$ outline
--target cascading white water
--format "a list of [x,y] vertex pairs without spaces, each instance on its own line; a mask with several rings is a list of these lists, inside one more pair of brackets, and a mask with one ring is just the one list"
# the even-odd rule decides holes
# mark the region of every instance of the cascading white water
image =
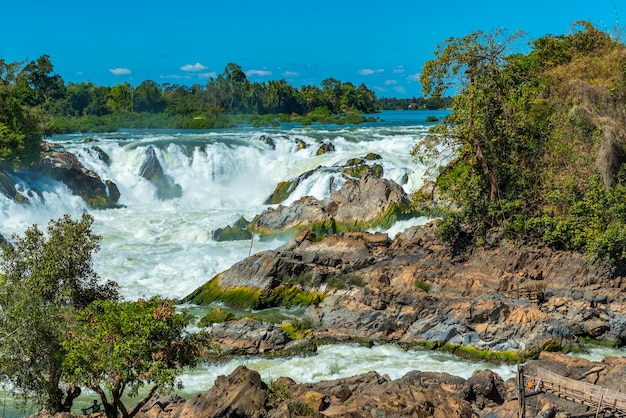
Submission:
[[[103,278],[118,281],[125,298],[130,300],[157,295],[180,298],[185,296],[218,273],[228,268],[248,255],[251,241],[215,242],[212,237],[213,230],[234,223],[241,215],[250,220],[267,207],[264,203],[277,184],[320,166],[344,165],[349,158],[361,158],[372,152],[380,155],[385,177],[402,184],[408,193],[422,186],[424,171],[409,154],[417,140],[427,133],[426,115],[445,116],[446,112],[411,112],[383,112],[378,123],[343,127],[290,125],[280,128],[241,128],[210,131],[168,131],[128,130],[115,133],[89,135],[94,141],[85,142],[86,135],[59,135],[50,139],[75,154],[86,167],[98,173],[102,179],[115,182],[121,193],[119,209],[92,210],[62,184],[30,173],[18,173],[20,191],[29,197],[30,205],[18,204],[0,194],[0,233],[8,238],[14,233],[21,234],[29,225],[38,224],[42,230],[49,221],[68,213],[77,219],[83,211],[90,211],[95,218],[94,231],[103,237],[101,249],[95,256],[95,268]],[[303,382],[341,377],[372,370],[397,378],[410,369],[445,371],[467,377],[473,370],[488,367],[435,352],[403,351],[397,347],[386,345],[369,348],[350,345],[321,347],[319,356],[286,360],[240,359],[221,365],[205,366],[182,376],[189,394],[207,390],[218,374],[227,374],[241,362],[260,371],[264,379],[271,380],[285,374]],[[159,199],[154,185],[138,174],[147,148],[152,146],[166,176],[181,187],[182,196],[167,200]],[[332,170],[320,170],[301,183],[284,204],[288,204],[307,194],[323,200],[346,181]],[[406,227],[427,222],[426,218],[400,222],[385,231],[392,237]],[[283,242],[254,240],[252,252],[275,248]],[[316,152],[323,142],[332,142],[336,151],[321,155]],[[503,377],[511,377],[511,368],[496,369]],[[273,139],[274,148],[259,139],[264,135]],[[105,162],[96,147],[108,155],[109,161]],[[28,190],[34,189],[42,191],[42,197]],[[299,150],[298,139],[307,145]]]
[[[74,153],[84,166],[96,172],[104,180],[113,180],[121,193],[119,209],[93,210],[95,232],[103,237],[102,248],[95,256],[95,266],[101,277],[118,281],[126,299],[154,296],[183,297],[212,277],[248,255],[250,241],[217,242],[212,239],[212,231],[233,223],[242,215],[249,221],[267,207],[264,203],[279,182],[291,179],[309,170],[345,164],[350,158],[361,158],[372,152],[380,155],[386,177],[399,182],[404,180],[407,193],[421,186],[423,172],[410,155],[410,150],[427,129],[425,123],[382,123],[346,127],[328,126],[273,128],[241,128],[209,131],[129,130],[113,133],[86,135],[61,135],[52,137],[51,141]],[[33,222],[42,226],[66,213],[78,217],[88,207],[61,184],[46,188],[43,201],[29,206],[17,204],[2,196],[0,209],[4,215],[0,233],[6,236],[21,232]],[[307,194],[322,200],[341,187],[346,180],[336,170],[322,169],[301,182],[284,204],[288,204]],[[180,186],[182,196],[162,201],[154,184],[140,176],[140,168],[150,147],[172,184]],[[253,252],[277,247],[281,242],[254,241]],[[317,156],[319,145],[330,142],[336,151]],[[407,114],[408,118],[425,117],[421,112]],[[25,187],[41,186],[30,182],[25,175]],[[273,145],[262,141],[269,136]],[[298,143],[304,143],[307,147],[299,149]]]

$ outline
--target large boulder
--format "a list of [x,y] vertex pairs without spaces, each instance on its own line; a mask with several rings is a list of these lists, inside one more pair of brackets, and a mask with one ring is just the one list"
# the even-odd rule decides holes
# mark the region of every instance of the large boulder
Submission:
[[311,196],[304,197],[288,206],[280,205],[276,208],[269,208],[255,218],[253,222],[253,229],[262,234],[272,234],[287,233],[302,229],[311,229],[318,234],[333,233],[348,230],[360,230],[379,225],[389,225],[406,213],[410,204],[410,200],[400,185],[390,180],[369,175],[357,180],[351,179],[347,181],[341,189],[332,193],[330,197],[321,201]]
[[103,181],[97,173],[84,167],[72,153],[61,151],[52,151],[45,154],[39,162],[36,168],[41,173],[47,176],[62,182],[75,194],[83,198],[87,204],[95,208],[113,208],[118,207],[117,200],[119,197],[119,192],[113,182],[109,181]]
[[268,416],[269,406],[269,399],[266,391],[268,386],[262,381],[258,372],[250,370],[244,366],[240,366],[228,376],[221,376],[217,378],[213,387],[203,395],[198,395],[183,403],[167,414],[172,417],[199,418],[229,417],[264,418]]
[[182,196],[182,187],[178,184],[174,182],[172,178],[165,173],[157,157],[154,146],[148,146],[144,152],[139,170],[139,175],[152,183],[156,188],[158,198],[163,200],[177,198]]
[[264,323],[248,318],[244,318],[240,320],[215,324],[211,328],[212,343],[219,345],[219,355],[254,355],[278,351],[284,349],[291,340],[281,327],[271,323]]

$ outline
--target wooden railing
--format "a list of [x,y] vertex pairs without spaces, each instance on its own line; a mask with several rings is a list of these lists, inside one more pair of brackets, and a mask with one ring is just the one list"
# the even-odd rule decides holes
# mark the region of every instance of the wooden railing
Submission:
[[[563,399],[586,405],[595,409],[595,417],[602,416],[626,417],[626,394],[624,393],[593,384],[572,379],[542,368],[537,367],[535,376],[523,374],[523,379],[517,378],[522,386],[524,394],[521,394],[520,401],[528,389],[531,393],[544,392],[551,393]],[[524,416],[522,410],[520,410],[520,416]],[[523,401],[519,405],[524,408]]]

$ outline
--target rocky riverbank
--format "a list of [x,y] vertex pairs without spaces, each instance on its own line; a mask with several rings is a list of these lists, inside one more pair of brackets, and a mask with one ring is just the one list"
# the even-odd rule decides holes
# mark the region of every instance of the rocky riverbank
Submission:
[[[374,371],[346,378],[314,383],[298,383],[286,376],[269,382],[263,381],[258,373],[240,365],[229,376],[219,376],[211,389],[188,400],[172,395],[156,396],[147,403],[136,416],[140,418],[208,418],[221,417],[256,418],[301,417],[348,418],[392,417],[481,418],[514,418],[519,416],[518,398],[520,389],[515,378],[505,381],[490,370],[477,371],[467,379],[443,373],[412,371],[395,380]],[[597,390],[608,389],[626,392],[626,359],[610,357],[598,362],[543,352],[537,360],[526,364],[523,370],[532,375],[539,367],[581,382],[600,386]],[[525,403],[526,417],[555,417],[594,416],[594,408],[564,400],[542,390]],[[72,418],[73,414],[65,413],[56,417]],[[49,418],[49,414],[41,413],[34,417]],[[528,394],[535,391],[527,388]]]
[[[190,302],[207,301],[207,289],[251,289],[265,295],[294,284],[304,290],[324,293],[323,303],[309,306],[306,315],[316,326],[313,331],[316,338],[335,340],[363,339],[408,344],[419,343],[471,347],[492,352],[515,352],[522,357],[532,355],[542,350],[577,346],[580,339],[591,339],[620,346],[626,341],[626,307],[623,290],[626,286],[624,278],[602,264],[590,263],[581,253],[552,250],[535,244],[511,241],[494,232],[484,245],[454,253],[437,239],[434,224],[408,229],[392,240],[386,234],[357,232],[327,235],[319,239],[309,232],[301,232],[298,237],[277,249],[252,255],[220,274],[188,297]],[[358,285],[351,284],[356,276]]]

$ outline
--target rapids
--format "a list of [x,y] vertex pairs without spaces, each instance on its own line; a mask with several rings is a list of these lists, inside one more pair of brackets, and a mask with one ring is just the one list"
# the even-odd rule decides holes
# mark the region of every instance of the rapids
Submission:
[[[254,252],[278,247],[283,241],[251,241],[217,242],[212,239],[212,231],[235,222],[241,215],[249,220],[266,208],[265,201],[278,183],[320,166],[343,165],[348,159],[362,157],[371,152],[381,155],[384,177],[399,182],[409,194],[423,185],[424,169],[409,155],[417,140],[426,135],[428,128],[427,116],[445,117],[447,111],[404,111],[378,114],[379,122],[354,126],[296,125],[256,128],[248,126],[222,130],[190,131],[156,130],[124,130],[112,133],[57,135],[48,140],[74,153],[86,167],[98,173],[102,179],[115,182],[121,193],[119,209],[92,210],[62,184],[27,172],[16,173],[21,191],[28,196],[29,205],[20,205],[0,194],[0,234],[10,239],[12,234],[21,234],[33,223],[44,229],[48,222],[68,213],[77,219],[84,210],[94,215],[94,232],[103,237],[101,249],[94,257],[95,268],[102,278],[111,279],[119,283],[124,297],[129,300],[158,295],[181,299],[215,275]],[[396,379],[411,370],[442,371],[468,378],[474,370],[491,368],[506,379],[513,376],[514,365],[496,367],[482,363],[472,363],[444,353],[414,350],[404,351],[393,345],[376,345],[370,348],[349,344],[320,347],[317,356],[286,359],[239,358],[220,365],[205,365],[180,377],[186,387],[182,393],[185,397],[206,391],[218,375],[228,374],[241,363],[260,372],[263,379],[269,382],[281,376],[289,376],[301,383],[344,377],[373,370]],[[182,197],[160,201],[154,185],[139,175],[140,166],[149,146],[153,149],[167,176],[182,187]],[[346,181],[332,170],[321,170],[301,183],[284,205],[308,194],[323,199]],[[426,217],[399,222],[386,231],[391,237],[409,226],[427,223]],[[8,391],[0,391],[5,394],[2,416],[22,416],[12,410],[13,402]],[[325,142],[333,142],[335,152],[317,155],[318,147]],[[85,393],[76,406],[91,404],[93,394]],[[108,164],[101,160],[95,146],[110,157]],[[272,138],[274,147],[261,140],[263,136]],[[307,147],[299,150],[297,140],[303,141]],[[41,195],[27,192],[34,189],[41,190]]]

